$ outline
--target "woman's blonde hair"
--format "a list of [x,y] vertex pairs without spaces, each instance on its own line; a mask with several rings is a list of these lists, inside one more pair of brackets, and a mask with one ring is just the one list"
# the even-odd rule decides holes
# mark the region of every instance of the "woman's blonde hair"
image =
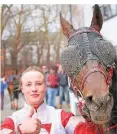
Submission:
[[22,74],[22,76],[26,73],[32,71],[36,71],[42,73],[44,76],[44,74],[38,66],[31,66],[27,68]]

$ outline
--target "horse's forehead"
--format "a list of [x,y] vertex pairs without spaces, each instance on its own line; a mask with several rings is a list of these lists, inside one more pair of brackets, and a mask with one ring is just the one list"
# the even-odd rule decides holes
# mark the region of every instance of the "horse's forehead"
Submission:
[[[115,59],[116,53],[115,49],[111,43],[105,40],[100,36],[96,33],[90,32],[91,33],[86,33],[74,34],[70,39],[68,42],[68,48],[67,46],[61,54],[61,58],[60,56],[62,66],[63,66],[68,73],[72,76],[76,75],[81,69],[86,61],[94,59],[94,60],[98,60],[104,64],[104,65],[108,66],[112,66],[112,63],[113,65]],[[79,28],[76,32],[88,30],[90,30],[90,28],[86,28],[86,27],[84,28]]]
[[93,29],[89,27],[81,27],[77,29],[76,30],[76,31],[89,30]]

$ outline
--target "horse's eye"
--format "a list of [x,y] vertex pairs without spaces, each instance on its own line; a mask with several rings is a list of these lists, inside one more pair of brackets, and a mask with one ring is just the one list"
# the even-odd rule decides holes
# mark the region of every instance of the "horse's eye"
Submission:
[[110,67],[107,67],[106,70],[107,71],[109,72]]

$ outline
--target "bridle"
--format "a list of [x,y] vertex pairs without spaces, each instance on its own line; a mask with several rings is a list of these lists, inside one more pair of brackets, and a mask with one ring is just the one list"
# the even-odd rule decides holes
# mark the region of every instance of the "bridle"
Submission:
[[[92,74],[97,72],[101,73],[104,77],[108,86],[106,87],[110,87],[112,77],[113,73],[113,67],[109,68],[108,70],[101,64],[100,64],[97,66],[92,67],[90,70],[85,69],[87,68],[81,70],[75,77],[71,78],[71,85],[74,89],[76,93],[78,91],[80,94],[82,98],[84,98],[82,92],[84,88],[84,85],[88,77]],[[78,82],[77,86],[79,87],[73,86],[75,85],[75,81],[77,81],[76,78],[77,76],[78,78],[80,81],[81,82]],[[82,74],[82,71],[84,75],[79,75]],[[105,90],[107,90],[106,88]]]

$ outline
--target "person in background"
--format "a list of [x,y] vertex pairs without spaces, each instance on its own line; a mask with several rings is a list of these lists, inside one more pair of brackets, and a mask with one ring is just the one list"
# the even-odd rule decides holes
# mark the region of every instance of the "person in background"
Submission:
[[14,109],[14,100],[13,102],[14,94],[13,96],[14,92],[14,89],[13,78],[16,76],[12,74],[13,75],[8,76],[7,80],[8,86],[9,87],[7,87],[10,99],[11,103],[11,109]]
[[42,71],[46,76],[48,73],[49,72],[47,67],[46,66],[42,66]]
[[13,79],[14,90],[13,91],[13,105],[14,109],[18,110],[18,106],[19,92],[19,81],[17,77],[15,76]]
[[4,108],[4,91],[7,87],[8,85],[6,79],[5,81],[5,77],[4,77],[0,79],[0,106],[2,111]]
[[57,73],[55,65],[54,67],[52,67],[50,68],[50,72],[47,77],[47,83],[48,87],[47,91],[48,101],[47,102],[49,103],[46,103],[50,106],[56,107],[55,101],[57,101],[55,99],[56,97],[59,85],[59,75]]
[[47,77],[49,73],[49,72],[46,66],[42,66],[42,72],[43,72],[45,76],[46,87],[46,89],[47,87],[46,92],[45,98],[46,104],[48,99],[47,92],[48,88],[47,83]]
[[70,108],[69,102],[70,103],[69,95],[69,91],[68,87],[69,89],[68,84],[68,77],[63,68],[62,69],[62,65],[61,68],[59,72],[59,84],[60,88],[59,91],[59,96],[60,96],[58,108],[62,108],[63,97],[64,97],[67,104],[67,108]]

